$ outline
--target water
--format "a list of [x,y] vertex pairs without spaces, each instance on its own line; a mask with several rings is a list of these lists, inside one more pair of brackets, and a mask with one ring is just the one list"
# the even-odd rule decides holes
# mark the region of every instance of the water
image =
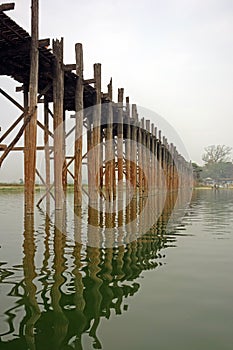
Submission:
[[[233,305],[232,301],[233,289],[233,190],[195,190],[191,202],[185,213],[175,194],[165,200],[161,217],[152,206],[149,215],[157,215],[155,225],[143,236],[137,235],[141,224],[133,221],[129,237],[122,232],[124,244],[100,248],[93,244],[86,247],[86,243],[98,241],[95,228],[89,233],[85,221],[96,222],[95,213],[88,210],[82,214],[84,222],[74,221],[68,211],[62,219],[65,231],[65,236],[53,223],[52,218],[37,210],[34,218],[23,217],[23,193],[0,192],[0,220],[1,224],[0,247],[0,349],[84,349],[129,350],[133,349],[186,350],[231,350],[233,345]],[[136,208],[131,208],[127,218],[127,210],[122,218],[112,215],[110,219],[102,217],[100,224],[101,233],[109,225],[114,228],[120,220],[130,220],[130,215],[139,215],[140,211]],[[102,246],[111,240],[117,240],[118,227],[113,237],[101,238]],[[85,237],[84,242],[80,241],[81,231]]]

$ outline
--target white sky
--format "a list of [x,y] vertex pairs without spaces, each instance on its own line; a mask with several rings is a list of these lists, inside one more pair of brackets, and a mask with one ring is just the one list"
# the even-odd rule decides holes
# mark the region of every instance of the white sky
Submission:
[[[149,0],[137,1],[129,0],[91,0],[87,1],[69,0],[40,0],[40,38],[57,38],[64,37],[64,63],[75,63],[74,44],[82,41],[84,49],[84,57],[85,79],[92,78],[93,74],[92,65],[98,62],[102,63],[102,90],[105,91],[110,78],[113,77],[114,97],[116,101],[117,87],[125,87],[125,95],[130,95],[130,101],[158,113],[170,123],[181,137],[192,160],[200,164],[204,147],[213,144],[225,144],[233,148],[233,0]],[[6,13],[30,33],[30,0],[16,0],[16,10]],[[8,101],[0,96],[0,125],[4,128],[19,115],[18,111],[10,105]],[[11,157],[6,163],[6,168],[0,170],[0,181],[11,177],[6,172],[7,167],[14,159],[16,172],[12,172],[12,178],[19,179],[22,168],[19,153]],[[10,94],[13,90],[9,85],[9,79],[1,79],[1,84]]]

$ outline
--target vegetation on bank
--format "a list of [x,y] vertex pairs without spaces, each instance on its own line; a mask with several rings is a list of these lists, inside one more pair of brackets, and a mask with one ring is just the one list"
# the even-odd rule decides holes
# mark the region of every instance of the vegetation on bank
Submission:
[[193,167],[194,180],[197,185],[212,185],[217,184],[222,185],[228,187],[233,185],[233,163],[231,155],[232,148],[224,145],[213,145],[205,148],[205,151],[202,157],[203,162],[204,160],[204,165],[200,167],[197,163],[192,163]]

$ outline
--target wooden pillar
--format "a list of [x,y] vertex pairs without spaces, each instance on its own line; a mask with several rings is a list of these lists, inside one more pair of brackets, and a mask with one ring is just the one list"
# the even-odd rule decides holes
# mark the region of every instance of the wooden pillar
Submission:
[[171,190],[174,190],[174,150],[173,143],[171,143],[170,146],[170,168],[171,166],[170,175],[170,186]]
[[152,194],[154,194],[155,186],[155,144],[154,129],[154,125],[152,122],[151,127],[151,184]]
[[81,43],[77,43],[75,46],[76,60],[76,73],[78,77],[77,79],[75,95],[75,112],[76,110],[75,119],[75,134],[74,165],[74,207],[81,206],[82,202],[82,137],[83,131],[82,133],[83,125],[83,94],[84,90],[83,79],[83,49]]
[[66,197],[67,187],[67,174],[68,174],[67,170],[66,153],[66,122],[65,109],[63,109],[63,152],[63,161],[62,178],[63,192],[65,197],[64,198]]
[[45,125],[44,134],[44,144],[45,150],[44,148],[45,156],[45,174],[46,192],[47,192],[46,197],[46,210],[47,214],[49,212],[50,202],[50,195],[49,191],[50,185],[50,159],[49,140],[49,121],[48,102],[45,96],[44,98],[44,127]]
[[146,172],[147,166],[147,162],[146,145],[146,138],[145,121],[143,117],[141,120],[142,142],[142,161],[143,179],[143,195],[146,195],[147,193],[148,180],[147,175],[147,170]]
[[141,197],[143,194],[143,170],[142,145],[142,122],[141,120],[139,124],[138,135],[138,172],[139,190],[139,196]]
[[96,104],[94,108],[93,125],[93,146],[95,151],[95,155],[94,164],[90,166],[94,166],[95,176],[95,185],[93,193],[93,198],[90,198],[91,201],[97,202],[98,198],[98,193],[100,189],[100,150],[101,128],[101,64],[97,63],[98,64],[94,64],[94,75],[95,85],[94,83],[96,94]]
[[62,176],[64,159],[63,146],[63,139],[64,135],[63,126],[63,111],[64,89],[64,82],[63,59],[63,39],[60,40],[62,41],[56,40],[53,41],[53,53],[55,57],[54,63],[53,82],[53,86],[54,120],[54,176],[55,198],[55,209],[60,211],[63,207],[63,191]]
[[38,45],[39,31],[38,27],[39,15],[39,7],[38,0],[32,0],[31,7],[32,11],[31,20],[31,44],[30,67],[29,92],[29,109],[28,113],[32,115],[31,119],[25,130],[25,159],[24,157],[25,167],[24,165],[25,173],[24,175],[25,179],[25,210],[27,214],[32,214],[34,211],[34,200],[35,182],[36,160],[37,127],[37,103],[38,81],[38,74],[39,60]]
[[104,170],[103,165],[104,167],[103,160],[103,152],[104,152],[103,148],[104,134],[104,130],[102,126],[100,128],[100,145],[99,143],[100,149],[99,148],[100,153],[100,157],[99,174],[99,185],[101,196],[103,192],[104,178]]
[[129,97],[126,97],[126,126],[125,124],[126,130],[126,140],[125,149],[126,167],[126,176],[127,186],[126,191],[127,189],[127,195],[129,195],[130,185],[131,181],[130,172],[131,154],[131,129],[130,110]]
[[96,186],[95,179],[95,166],[93,154],[93,133],[92,124],[89,118],[87,116],[87,123],[86,121],[87,127],[87,160],[88,180],[88,193],[90,204],[94,202],[95,196],[95,190],[94,190]]
[[154,178],[155,190],[159,189],[158,188],[158,169],[157,152],[157,127],[155,127],[154,130],[154,150],[155,166],[155,180]]
[[[151,186],[151,160],[150,143],[150,120],[146,120],[146,158],[147,160],[146,165],[148,181],[148,189],[150,192]],[[148,194],[150,194],[149,192]]]
[[112,201],[113,197],[113,173],[115,170],[115,165],[113,143],[113,122],[112,91],[112,79],[111,79],[109,84],[108,85],[108,96],[109,100],[108,107],[107,124],[106,133],[106,139],[105,156],[107,161],[106,162],[105,167],[106,165],[105,172],[105,181],[106,193],[106,197],[109,202]]
[[166,163],[166,139],[163,135],[162,142],[162,161],[163,177],[163,188],[164,190],[164,185],[166,185],[167,174]]
[[136,194],[137,186],[137,109],[136,104],[132,104],[132,116],[131,135],[132,142],[131,145],[132,145],[131,150],[131,183],[133,187],[135,193],[133,194]]
[[118,165],[118,195],[122,196],[123,194],[123,100],[124,90],[125,89],[122,88],[118,89],[118,116],[117,141],[117,147]]
[[163,172],[162,167],[162,151],[161,134],[161,130],[159,130],[158,133],[158,140],[157,149],[158,165],[158,186],[159,190],[162,190],[162,176]]

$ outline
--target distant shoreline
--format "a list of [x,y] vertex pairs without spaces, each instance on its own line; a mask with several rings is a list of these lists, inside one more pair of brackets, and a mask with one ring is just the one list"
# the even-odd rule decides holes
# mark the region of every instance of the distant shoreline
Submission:
[[[1,192],[6,191],[16,191],[20,192],[24,191],[24,184],[6,183],[0,183],[0,190]],[[213,190],[213,187],[211,186],[196,186],[192,189],[197,190]],[[35,187],[35,191],[37,191],[44,190],[44,186],[37,184]],[[69,184],[68,183],[67,188],[68,191],[73,189],[74,185],[73,184]],[[220,188],[216,190],[228,190],[228,189],[232,190],[233,188],[233,186],[229,186],[228,188]],[[86,184],[83,186],[88,187]]]

